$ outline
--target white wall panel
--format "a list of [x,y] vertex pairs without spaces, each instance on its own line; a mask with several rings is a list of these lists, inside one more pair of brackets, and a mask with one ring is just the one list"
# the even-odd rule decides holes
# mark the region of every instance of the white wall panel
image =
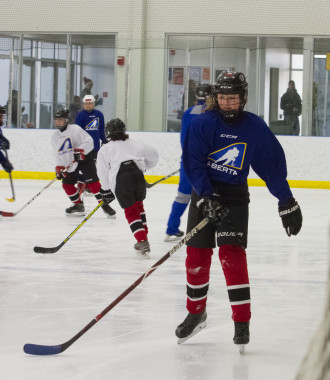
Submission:
[[[137,26],[145,27],[147,32],[153,33],[154,38],[161,37],[165,31],[180,33],[214,33],[253,34],[330,35],[329,10],[329,0],[319,0],[315,3],[302,0],[279,0],[275,2],[270,0],[239,0],[231,2],[221,0],[210,2],[203,2],[187,0],[102,0],[92,3],[88,0],[55,0],[51,1],[39,0],[1,0],[1,30],[9,31],[58,32],[118,32],[129,36]],[[143,14],[143,8],[146,15],[144,22],[140,20]]]

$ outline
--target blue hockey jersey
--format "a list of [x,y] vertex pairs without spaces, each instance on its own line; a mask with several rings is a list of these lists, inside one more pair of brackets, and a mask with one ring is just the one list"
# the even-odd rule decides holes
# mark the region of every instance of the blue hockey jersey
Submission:
[[105,130],[104,117],[103,113],[99,111],[94,109],[92,112],[88,112],[85,110],[80,111],[77,115],[76,119],[75,124],[77,124],[81,127],[88,132],[93,139],[94,143],[94,150],[98,151],[100,148],[100,139],[103,143],[107,143],[105,135]]
[[286,203],[292,196],[287,180],[287,171],[285,155],[282,147],[274,135],[263,120],[255,114],[248,112],[244,112],[240,120],[235,125],[227,125],[215,109],[204,113],[191,121],[184,141],[182,157],[183,165],[188,178],[194,189],[199,196],[211,196],[214,192],[214,185],[218,182],[234,184],[240,184],[246,182],[251,167],[262,180],[264,180],[270,192],[279,200],[279,204]]
[[192,120],[197,116],[204,112],[205,105],[205,101],[203,100],[199,100],[197,104],[187,109],[183,114],[182,118],[181,127],[180,138],[181,146],[183,146],[183,144],[187,130]]

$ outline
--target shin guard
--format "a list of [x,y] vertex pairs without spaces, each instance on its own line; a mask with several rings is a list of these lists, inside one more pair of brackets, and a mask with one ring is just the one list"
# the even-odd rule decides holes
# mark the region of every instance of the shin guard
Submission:
[[62,184],[62,186],[65,192],[68,196],[70,200],[74,203],[81,203],[80,195],[78,190],[74,185],[70,184]]
[[247,322],[251,319],[250,300],[250,289],[247,264],[245,249],[238,245],[222,245],[219,250],[219,257],[226,281],[228,294],[232,310],[232,319],[236,322]]
[[101,194],[100,193],[101,186],[100,182],[96,181],[98,182],[88,183],[88,186],[92,194],[94,195],[98,202],[101,202],[102,198]]
[[213,252],[212,248],[197,248],[188,246],[187,249],[186,265],[187,283],[187,310],[191,313],[195,314],[201,312],[205,309],[207,300],[207,294],[209,286],[209,274],[212,256]]
[[131,230],[134,236],[138,242],[143,240],[147,240],[147,235],[141,218],[139,204],[138,206],[138,201],[131,206],[125,209],[124,210],[126,218],[129,224]]

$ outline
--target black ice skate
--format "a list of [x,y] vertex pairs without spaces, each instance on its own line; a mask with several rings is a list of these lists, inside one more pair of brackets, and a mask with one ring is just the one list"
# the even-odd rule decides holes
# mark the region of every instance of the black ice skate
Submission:
[[240,349],[240,353],[244,353],[245,347],[245,345],[249,343],[249,336],[250,338],[249,329],[249,322],[234,322],[235,328],[235,334],[233,340],[235,344],[240,346],[239,351]]
[[138,254],[140,254],[145,257],[148,258],[149,258],[150,250],[150,245],[147,239],[143,241],[137,242],[134,246],[134,248]]
[[181,239],[184,235],[184,232],[179,230],[180,231],[175,234],[166,234],[164,241],[167,242],[177,241]]
[[108,218],[112,218],[112,219],[116,218],[116,211],[110,207],[107,203],[103,203],[103,205],[101,206],[104,212]]
[[206,309],[204,309],[202,313],[196,314],[188,313],[187,317],[185,319],[177,328],[175,332],[175,333],[178,338],[178,344],[180,344],[184,342],[193,336],[206,326],[206,322],[207,316]]
[[70,207],[65,210],[66,214],[66,215],[73,216],[81,216],[85,215],[85,210],[84,205],[81,201],[81,203],[73,204],[74,205]]

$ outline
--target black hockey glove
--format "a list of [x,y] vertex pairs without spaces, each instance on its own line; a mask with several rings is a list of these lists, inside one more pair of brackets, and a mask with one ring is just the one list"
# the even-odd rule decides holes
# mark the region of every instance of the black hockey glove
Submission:
[[301,210],[299,204],[295,200],[293,197],[288,203],[280,207],[279,208],[279,214],[282,220],[283,227],[284,227],[288,236],[294,235],[298,234],[302,226],[302,219],[303,221]]
[[12,173],[10,172],[14,169],[13,166],[7,158],[6,157],[2,163],[2,166],[5,171],[9,173]]
[[10,145],[9,140],[2,135],[0,135],[0,145],[1,149],[5,150],[9,150],[10,149]]
[[115,197],[111,190],[110,189],[108,190],[103,190],[101,187],[100,192],[102,196],[103,201],[108,204],[112,202],[115,198]]
[[210,197],[202,197],[197,203],[197,207],[201,210],[203,217],[208,219],[208,221],[217,224],[221,223],[222,220],[228,215],[229,209],[226,207],[221,205],[218,200],[212,199],[208,198]]
[[80,162],[78,161],[83,161],[85,159],[84,150],[84,149],[75,148],[74,151],[74,157],[75,161]]

